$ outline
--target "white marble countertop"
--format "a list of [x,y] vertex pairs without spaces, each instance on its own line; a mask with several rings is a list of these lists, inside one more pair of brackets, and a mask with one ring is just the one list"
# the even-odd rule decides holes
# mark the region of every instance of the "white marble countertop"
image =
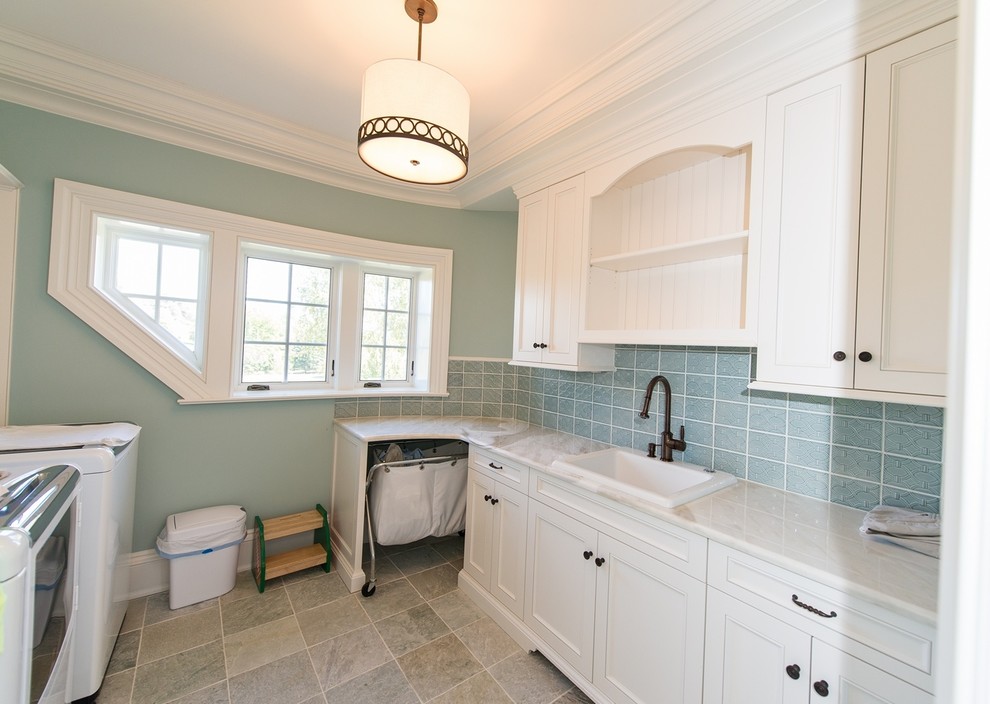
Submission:
[[[865,512],[742,480],[732,487],[672,509],[656,506],[637,497],[595,487],[592,483],[577,482],[580,486],[706,537],[869,601],[935,626],[939,561],[923,554],[861,536],[859,529]],[[507,419],[444,417],[398,417],[339,419],[334,422],[363,441],[427,438],[456,438],[481,447],[492,449],[523,464],[574,481],[551,465],[557,458],[604,449],[609,445],[583,438]]]

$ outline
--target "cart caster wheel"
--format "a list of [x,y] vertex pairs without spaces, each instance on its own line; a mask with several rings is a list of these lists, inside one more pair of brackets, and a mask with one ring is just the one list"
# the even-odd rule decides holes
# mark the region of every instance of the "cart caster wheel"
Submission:
[[375,593],[376,589],[376,585],[370,583],[366,583],[361,590],[362,596],[366,597],[370,597]]

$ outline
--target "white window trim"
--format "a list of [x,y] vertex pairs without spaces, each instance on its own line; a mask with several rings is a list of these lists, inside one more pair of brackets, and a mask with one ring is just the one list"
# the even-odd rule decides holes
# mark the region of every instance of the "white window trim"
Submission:
[[[367,239],[290,225],[64,180],[55,180],[48,293],[178,394],[180,403],[204,403],[365,396],[446,395],[453,254],[451,250]],[[408,388],[384,387],[380,389],[346,388],[260,392],[235,392],[230,382],[235,378],[233,343],[239,337],[235,329],[238,262],[244,242],[307,250],[355,261],[427,268],[432,272],[432,314],[428,338],[430,354],[426,355],[429,387],[414,385]],[[138,219],[211,233],[209,304],[203,371],[199,374],[139,325],[125,316],[91,285],[95,260],[95,215]],[[350,345],[344,310],[340,310],[338,353]],[[417,371],[425,363],[417,358]]]
[[14,292],[19,190],[23,185],[0,164],[0,314],[0,374],[0,426],[7,424],[8,419]]

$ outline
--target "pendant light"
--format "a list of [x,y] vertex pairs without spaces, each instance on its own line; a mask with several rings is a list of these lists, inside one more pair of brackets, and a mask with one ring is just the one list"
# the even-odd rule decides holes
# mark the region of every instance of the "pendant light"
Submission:
[[364,74],[361,111],[361,124],[358,135],[358,155],[369,167],[387,176],[412,183],[443,184],[455,182],[466,176],[468,160],[468,126],[470,99],[466,90],[453,76],[421,60],[423,24],[433,23],[437,16],[437,8],[433,0],[405,0],[405,11],[419,26],[417,59],[387,59],[371,65]]

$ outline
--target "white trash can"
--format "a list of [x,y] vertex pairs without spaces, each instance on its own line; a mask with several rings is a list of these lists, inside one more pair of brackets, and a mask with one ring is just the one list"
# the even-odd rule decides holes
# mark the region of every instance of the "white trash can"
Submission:
[[246,533],[246,513],[242,507],[233,505],[206,508],[170,515],[157,540],[157,552],[169,561],[170,580],[169,607],[175,609],[219,596],[231,590],[235,584],[239,544],[244,540]]

